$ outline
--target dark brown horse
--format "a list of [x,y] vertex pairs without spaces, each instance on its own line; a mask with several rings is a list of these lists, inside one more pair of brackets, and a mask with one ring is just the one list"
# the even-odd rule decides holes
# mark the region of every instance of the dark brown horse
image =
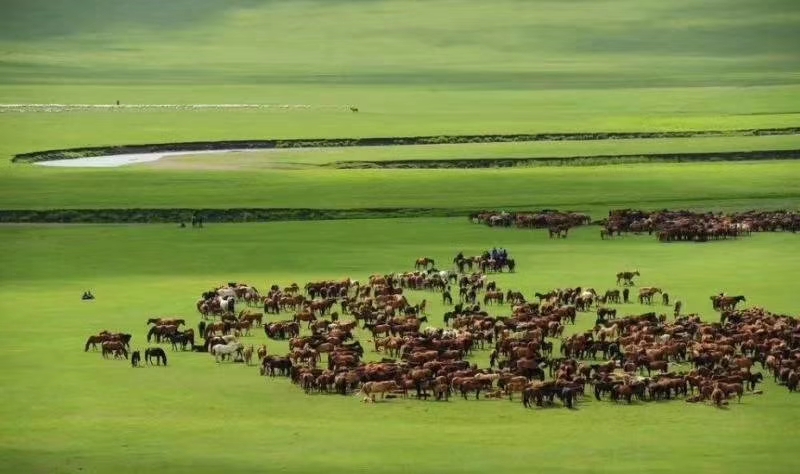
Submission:
[[639,271],[637,270],[632,272],[628,271],[620,272],[616,274],[617,280],[617,286],[621,283],[624,285],[630,285],[630,286],[634,285],[633,278],[640,275]]

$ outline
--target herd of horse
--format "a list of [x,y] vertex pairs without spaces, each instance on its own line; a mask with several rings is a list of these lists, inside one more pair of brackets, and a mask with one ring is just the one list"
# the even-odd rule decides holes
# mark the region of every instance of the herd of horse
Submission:
[[[753,232],[800,231],[800,213],[786,210],[768,211],[749,211],[741,213],[732,213],[696,212],[684,210],[674,211],[669,210],[649,211],[629,209],[610,210],[608,217],[597,222],[601,226],[600,235],[601,239],[609,239],[629,233],[655,235],[659,242],[703,242],[748,236]],[[566,238],[570,228],[592,223],[591,218],[583,214],[550,210],[537,212],[525,212],[511,213],[503,211],[485,211],[468,216],[472,222],[487,225],[491,227],[547,228],[550,238]]]
[[[259,349],[260,374],[268,377],[287,376],[307,393],[354,394],[371,403],[377,396],[445,400],[455,394],[495,399],[519,396],[525,406],[553,406],[557,398],[565,407],[574,408],[589,392],[598,400],[620,402],[684,399],[688,402],[708,401],[716,405],[726,404],[729,397],[740,399],[748,390],[754,394],[764,375],[752,369],[756,363],[773,372],[776,380],[795,391],[800,370],[800,323],[791,317],[771,314],[761,309],[734,310],[741,296],[712,295],[712,307],[721,312],[721,323],[704,323],[696,314],[680,315],[681,302],[675,304],[674,322],[655,312],[621,318],[607,304],[626,302],[638,271],[618,272],[617,283],[625,288],[608,290],[601,295],[593,289],[576,287],[535,294],[529,302],[520,291],[502,291],[484,274],[439,274],[428,264],[410,272],[371,276],[363,285],[354,280],[309,282],[298,295],[299,285],[291,285],[286,293],[274,284],[265,301],[280,301],[287,293],[302,297],[294,308],[278,305],[277,311],[295,311],[293,319],[264,323],[266,337],[289,342],[286,355],[270,355]],[[444,317],[444,327],[422,326],[429,321],[423,306],[410,304],[403,289],[438,291],[445,295],[458,282],[461,298]],[[577,314],[595,309],[597,316],[593,329],[564,337],[564,327],[575,323]],[[511,304],[511,317],[492,316],[475,300],[483,292],[484,305]],[[656,287],[639,287],[639,303],[652,304],[653,295],[662,294],[662,304],[669,305],[668,296]],[[357,336],[359,332],[369,334],[373,351],[381,357],[380,361],[365,361],[365,350]],[[491,350],[488,367],[482,369],[467,359],[480,350]],[[311,309],[314,301],[330,300],[334,302]],[[691,364],[691,370],[677,371],[675,364]],[[302,336],[302,321],[311,333]],[[343,317],[329,309],[338,305]]]
[[[711,307],[721,313],[719,323],[703,322],[697,314],[681,314],[681,301],[675,301],[672,319],[656,311],[619,318],[613,305],[629,303],[639,270],[617,272],[616,287],[603,292],[584,287],[560,288],[526,297],[522,291],[500,288],[486,265],[465,273],[468,258],[460,254],[453,261],[455,269],[440,271],[431,257],[417,258],[414,271],[372,275],[363,282],[353,279],[312,281],[304,285],[273,286],[263,295],[253,285],[232,282],[205,292],[196,305],[201,318],[196,330],[186,327],[185,318],[148,318],[148,342],[171,342],[173,350],[208,352],[219,362],[239,360],[249,365],[256,355],[261,376],[286,376],[306,393],[334,393],[357,396],[369,403],[379,397],[448,400],[452,397],[521,400],[524,407],[577,406],[588,397],[615,402],[670,400],[703,401],[719,406],[756,390],[764,375],[754,367],[771,372],[775,381],[796,392],[800,375],[800,320],[757,308],[735,309],[745,296],[711,295]],[[131,334],[104,331],[88,338],[84,350],[100,347],[103,357],[128,358]],[[447,310],[441,328],[430,324],[426,298],[414,305],[409,300],[409,291],[439,294]],[[254,327],[262,327],[267,339],[289,344],[284,355],[269,354],[266,346],[245,345],[242,340]],[[670,305],[669,295],[657,287],[637,287],[639,304],[653,305],[658,294],[663,306]],[[597,314],[590,330],[565,335],[566,328],[588,311]],[[159,346],[145,349],[145,363],[166,366],[166,354]],[[469,359],[481,351],[488,351],[488,365],[482,368]],[[503,305],[510,307],[510,316],[492,316],[488,311]],[[133,351],[132,366],[140,365],[140,353]],[[292,316],[288,319],[268,320],[283,314]],[[246,305],[238,313],[233,310],[240,304]],[[195,334],[204,342],[195,345]]]
[[800,213],[782,210],[776,211],[750,211],[742,213],[723,213],[661,210],[652,212],[630,209],[610,210],[608,218],[602,221],[601,238],[608,238],[628,232],[638,234],[646,232],[650,235],[655,234],[659,242],[704,242],[751,235],[752,232],[768,232],[786,231],[797,232],[800,228]]
[[495,211],[486,211],[470,214],[469,219],[473,223],[486,225],[490,227],[509,227],[514,226],[518,228],[537,229],[548,228],[550,238],[567,238],[569,228],[591,224],[591,217],[587,215],[573,212],[563,212],[555,210],[543,210],[539,212],[517,212]]

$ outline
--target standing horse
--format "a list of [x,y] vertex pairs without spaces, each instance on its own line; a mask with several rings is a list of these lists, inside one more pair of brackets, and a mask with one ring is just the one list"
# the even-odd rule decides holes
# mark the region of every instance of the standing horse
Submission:
[[140,366],[141,356],[139,351],[137,350],[132,353],[131,358],[131,364],[133,368],[138,367]]
[[415,265],[415,269],[427,269],[430,264],[431,268],[435,266],[435,261],[433,258],[427,257],[421,257],[416,260]]

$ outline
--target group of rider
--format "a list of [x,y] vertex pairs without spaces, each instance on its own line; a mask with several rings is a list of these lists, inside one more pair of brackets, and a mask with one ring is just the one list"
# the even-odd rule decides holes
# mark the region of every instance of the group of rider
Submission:
[[[498,249],[494,248],[490,251],[484,251],[481,256],[482,259],[485,260],[491,259],[497,261],[501,265],[505,265],[508,259],[508,255],[507,251],[503,248]],[[455,259],[456,262],[463,260],[465,258],[463,252],[459,252]]]

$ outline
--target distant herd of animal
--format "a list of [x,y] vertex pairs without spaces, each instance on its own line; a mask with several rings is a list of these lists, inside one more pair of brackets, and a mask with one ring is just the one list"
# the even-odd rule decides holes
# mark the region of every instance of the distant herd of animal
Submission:
[[[723,213],[661,210],[652,212],[632,209],[610,210],[608,218],[595,222],[601,226],[600,235],[601,239],[609,239],[627,233],[655,235],[659,242],[702,242],[747,236],[754,232],[768,232],[787,231],[796,232],[800,230],[800,213],[786,210],[768,211],[753,211],[727,214]],[[539,212],[521,212],[487,211],[472,214],[468,217],[472,222],[486,225],[491,227],[548,228],[550,238],[566,238],[570,228],[593,223],[588,215],[571,212],[562,212],[554,210],[544,210]]]
[[[726,405],[732,396],[740,401],[746,393],[761,393],[756,387],[764,378],[757,364],[793,393],[800,378],[800,320],[759,308],[735,309],[745,296],[711,295],[712,308],[720,312],[720,323],[706,323],[696,314],[681,314],[682,303],[676,300],[671,318],[656,311],[618,318],[613,304],[628,304],[638,271],[623,271],[616,274],[616,287],[601,294],[591,288],[564,288],[535,293],[533,300],[513,289],[502,291],[491,277],[509,267],[480,263],[490,259],[510,260],[495,250],[474,258],[459,254],[453,261],[456,270],[438,270],[430,257],[417,258],[414,271],[371,276],[366,280],[313,281],[303,285],[271,286],[265,294],[252,285],[231,282],[203,293],[196,306],[201,318],[196,331],[182,318],[148,318],[147,342],[170,342],[174,351],[189,349],[212,354],[217,362],[238,361],[250,366],[256,356],[260,375],[267,377],[286,376],[306,393],[354,394],[367,403],[390,397],[447,400],[452,396],[498,399],[519,397],[525,407],[562,406],[573,409],[589,397],[617,402],[676,400]],[[132,335],[103,331],[88,338],[84,351],[99,347],[104,358],[128,358]],[[412,305],[409,290],[439,294],[447,308],[440,327],[428,324],[427,299]],[[270,355],[266,345],[245,345],[242,341],[254,327],[261,327],[269,341],[287,341],[287,351]],[[565,335],[566,326],[575,324],[577,317],[593,310],[597,317],[591,330]],[[638,302],[652,305],[654,296],[660,294],[663,305],[670,305],[669,296],[657,287],[638,287]],[[167,365],[167,355],[160,346],[150,346],[144,352],[144,365]],[[511,316],[491,316],[488,309],[509,304]],[[470,357],[488,351],[488,365],[482,368]],[[139,350],[130,355],[132,366],[142,365]],[[465,259],[473,262],[480,271],[465,273]],[[280,319],[281,314],[291,314],[291,319]],[[370,358],[365,345],[375,354]],[[235,312],[238,303],[246,307]],[[203,340],[196,345],[195,334]]]

